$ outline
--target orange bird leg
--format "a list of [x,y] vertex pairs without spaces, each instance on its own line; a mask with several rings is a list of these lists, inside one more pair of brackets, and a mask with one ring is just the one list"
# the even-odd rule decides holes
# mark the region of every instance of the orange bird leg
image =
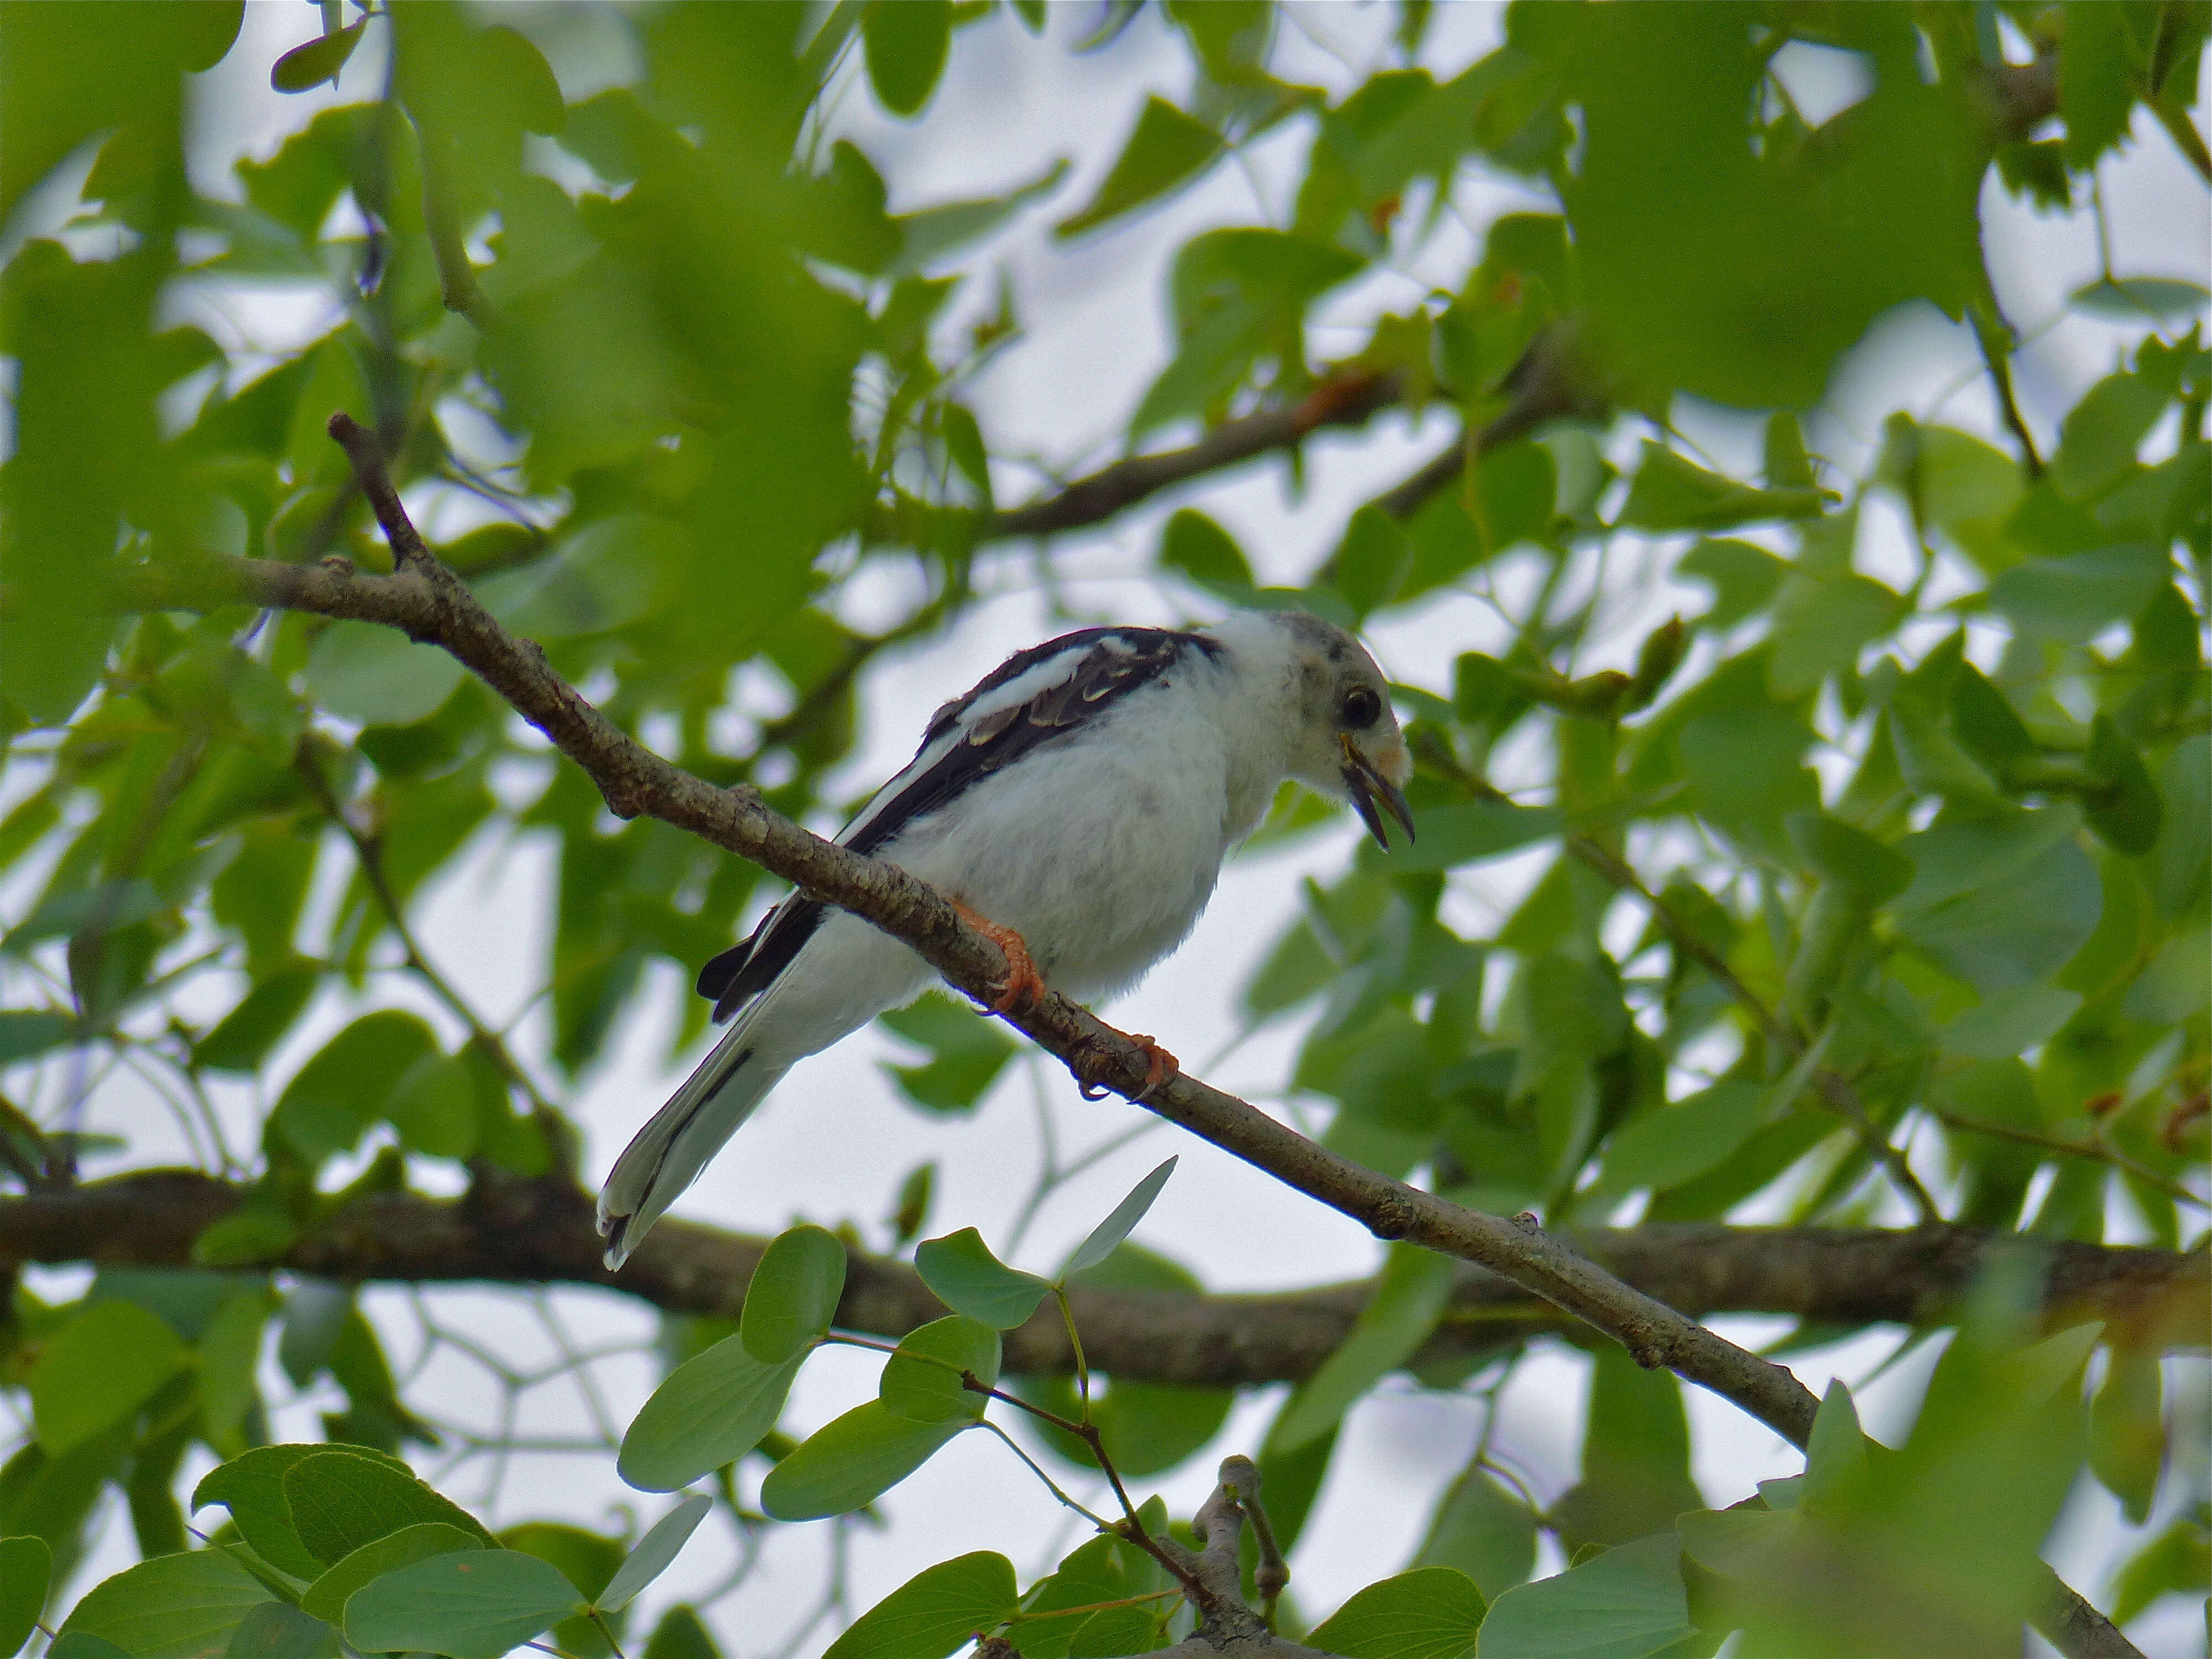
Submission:
[[[1146,1034],[1115,1033],[1141,1049],[1147,1055],[1146,1079],[1140,1089],[1127,1097],[1133,1103],[1143,1104],[1168,1080],[1180,1073],[1179,1060]],[[1103,1098],[1112,1091],[1100,1080],[1113,1063],[1103,1044],[1091,1043],[1082,1060],[1070,1062],[1083,1097],[1090,1101]]]
[[1145,1051],[1148,1061],[1146,1079],[1143,1088],[1130,1098],[1133,1103],[1143,1104],[1163,1085],[1180,1071],[1179,1060],[1173,1054],[1159,1045],[1148,1034],[1127,1034],[1131,1042]]
[[999,947],[1006,960],[1006,973],[999,999],[988,1006],[991,1013],[1003,1015],[1027,1009],[1045,994],[1047,988],[1019,933],[995,923],[955,899],[951,906],[969,927]]

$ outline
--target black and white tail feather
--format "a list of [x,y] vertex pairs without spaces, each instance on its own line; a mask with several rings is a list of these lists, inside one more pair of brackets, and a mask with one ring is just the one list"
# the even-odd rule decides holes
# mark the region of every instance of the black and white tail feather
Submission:
[[[1018,653],[933,717],[916,755],[836,837],[855,852],[883,855],[1024,935],[1047,979],[1072,995],[1096,995],[1130,983],[1185,936],[1208,896],[1227,847],[1249,830],[1284,776],[1297,776],[1354,802],[1379,836],[1375,799],[1411,827],[1397,785],[1407,768],[1379,670],[1347,634],[1308,617],[1241,617],[1203,634],[1139,628],[1086,628]],[[598,1203],[607,1266],[615,1269],[794,1063],[924,990],[933,976],[918,956],[859,920],[795,893],[773,908],[750,938],[702,968],[697,987],[732,1028],[617,1160]]]

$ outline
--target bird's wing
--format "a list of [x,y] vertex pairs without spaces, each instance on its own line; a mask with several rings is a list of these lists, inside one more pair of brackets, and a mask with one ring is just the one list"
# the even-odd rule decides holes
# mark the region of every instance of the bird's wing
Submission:
[[[1094,628],[1078,630],[1015,654],[966,694],[947,703],[933,715],[915,760],[883,787],[836,837],[838,843],[866,854],[889,844],[919,818],[935,811],[1030,750],[1080,726],[1193,651],[1211,655],[1220,647],[1203,635],[1146,628]],[[819,927],[824,902],[794,893],[771,910],[750,938],[706,963],[698,978],[699,994],[715,1000],[714,1018],[723,1020],[774,981]]]

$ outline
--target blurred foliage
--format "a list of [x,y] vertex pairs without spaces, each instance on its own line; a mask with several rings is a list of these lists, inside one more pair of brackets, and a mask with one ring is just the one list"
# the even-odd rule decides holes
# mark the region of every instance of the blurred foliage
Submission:
[[[1060,239],[1103,238],[1286,123],[1312,136],[1286,222],[1206,229],[1172,261],[1171,356],[1121,423],[1130,445],[1395,377],[1474,432],[1525,396],[1532,343],[1569,341],[1570,406],[1586,411],[1469,454],[1460,477],[1408,506],[1363,508],[1299,590],[1261,591],[1234,538],[1195,507],[1165,524],[1157,578],[1168,603],[1296,605],[1352,622],[1473,592],[1498,611],[1510,644],[1419,666],[1409,732],[1420,762],[1411,856],[1363,848],[1299,915],[1246,986],[1244,1012],[1306,1020],[1293,1079],[1333,1148],[1486,1210],[1595,1223],[1637,1197],[1648,1218],[1863,1223],[1917,1202],[1992,1229],[2202,1239],[2212,882],[2212,730],[2203,653],[2212,485],[2203,288],[2108,268],[2074,302],[2130,338],[2045,458],[1900,411],[1863,475],[1808,450],[1799,415],[1875,318],[1927,306],[1973,329],[2002,407],[2012,339],[1981,253],[1981,200],[1995,186],[2050,211],[2090,211],[2092,168],[2160,128],[2211,175],[2191,124],[2211,9],[2189,1],[1513,4],[1503,45],[1448,75],[1418,61],[1431,8],[1400,7],[1395,58],[1336,99],[1282,77],[1267,5],[1167,0],[1188,90],[1135,93],[1119,154],[1087,201],[1060,194],[1066,165],[1042,154],[996,197],[890,212],[883,174],[859,143],[835,135],[824,88],[862,77],[900,117],[975,118],[932,105],[964,31],[1049,52],[1036,0],[668,6],[610,14],[635,72],[573,100],[526,31],[543,15],[326,1],[324,31],[270,66],[279,89],[344,84],[380,36],[391,68],[368,97],[326,109],[204,195],[187,174],[185,83],[233,48],[239,3],[0,4],[0,221],[65,221],[0,270],[15,447],[0,472],[0,1165],[26,1190],[123,1150],[83,1126],[126,1079],[170,1105],[208,1170],[251,1180],[252,1197],[198,1239],[191,1269],[101,1272],[76,1299],[50,1304],[20,1284],[0,1327],[0,1377],[21,1425],[0,1471],[0,1650],[13,1653],[74,1573],[111,1491],[147,1559],[74,1603],[69,1657],[369,1650],[503,1650],[556,1626],[569,1652],[611,1651],[635,1589],[668,1564],[704,1503],[632,1540],[527,1522],[495,1540],[397,1455],[451,1440],[346,1289],[263,1266],[351,1198],[425,1177],[538,1176],[574,1162],[561,1102],[636,1007],[657,959],[689,973],[742,930],[758,872],[650,822],[616,823],[482,685],[440,653],[363,624],[238,609],[119,615],[132,574],[222,557],[390,569],[343,456],[322,434],[343,408],[380,434],[440,553],[566,677],[678,764],[826,823],[878,654],[963,615],[1001,552],[998,496],[1018,477],[978,417],[975,377],[1019,345],[1021,295],[1001,276],[981,312],[972,248],[1033,208]],[[1578,1485],[1547,1507],[1487,1437],[1444,1497],[1413,1571],[1369,1588],[1328,1621],[1340,1651],[2016,1652],[2030,1564],[2085,1469],[2148,1527],[2112,1589],[2115,1613],[2208,1589],[2202,1459],[2174,1459],[2157,1353],[2123,1329],[2043,1333],[1993,1284],[1940,1363],[1916,1425],[1894,1449],[1861,1434],[1846,1392],[1825,1407],[1808,1471],[1747,1509],[1706,1511],[1677,1383],[1601,1355]],[[1005,1310],[1057,1290],[1000,1265],[971,1228],[921,1246],[957,1317],[924,1327],[890,1359],[882,1393],[798,1447],[773,1431],[791,1376],[827,1323],[834,1239],[769,1274],[796,1350],[669,1320],[670,1377],[622,1449],[641,1486],[710,1478],[739,1533],[866,1504],[976,1418],[946,1367],[995,1376]],[[975,1631],[1006,1624],[1030,1659],[1160,1645],[1182,1630],[1158,1565],[1125,1540],[1088,1541],[1026,1589],[1002,1558],[974,1553],[927,1571],[849,1628],[836,1651],[939,1659]],[[425,956],[411,929],[422,897],[473,850],[523,837],[553,855],[538,981],[551,1016],[545,1054],[520,1058]],[[1351,1404],[1405,1368],[1444,1315],[1435,1261],[1396,1254],[1352,1337],[1291,1400],[1261,1449],[1276,1531],[1295,1541]],[[1431,244],[1464,176],[1516,180],[1557,210],[1480,226],[1480,256],[1340,361],[1316,360],[1308,323]],[[1071,1384],[1020,1384],[1097,1440],[1054,1431],[1046,1454],[1162,1472],[1200,1454],[1228,1398],[1103,1380],[1086,1404]],[[969,1110],[1003,1070],[1010,1043],[933,1000],[886,1022],[926,1057],[896,1083],[927,1110]],[[277,362],[178,318],[267,291],[313,296],[327,329]],[[1758,476],[1717,465],[1668,417],[1681,398],[1771,414]],[[1524,900],[1486,932],[1443,903],[1454,872],[1510,853],[1542,860]],[[1808,122],[1781,72],[1785,51],[1849,53],[1864,94]],[[323,1446],[270,1443],[265,1351],[325,1413]],[[1656,560],[1711,597],[1657,629],[1625,571]],[[1116,1237],[1084,1282],[1172,1290],[1197,1282]],[[843,595],[884,571],[915,597],[871,634],[843,620]],[[1520,1347],[1498,1346],[1419,1382],[1496,1398]],[[186,1464],[224,1460],[193,1495],[230,1521],[196,1544],[179,1486]],[[714,1650],[697,1614],[668,1611],[645,1651]],[[270,1066],[319,1010],[352,1022],[281,1074]],[[251,1090],[258,1145],[225,1145],[214,1101]],[[1864,567],[1876,520],[1905,525],[1909,572]],[[899,1197],[890,1248],[922,1231],[933,1166]],[[1572,1570],[1533,1583],[1535,1535],[1548,1531]],[[1109,46],[1140,0],[1109,7],[1079,51]],[[1268,839],[1320,821],[1287,797]]]

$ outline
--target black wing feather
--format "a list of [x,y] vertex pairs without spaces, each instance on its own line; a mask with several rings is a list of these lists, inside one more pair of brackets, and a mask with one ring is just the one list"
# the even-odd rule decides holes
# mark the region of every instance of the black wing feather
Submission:
[[[871,854],[894,840],[915,821],[945,806],[978,782],[1047,742],[1066,735],[1119,699],[1156,679],[1188,652],[1218,653],[1218,643],[1197,634],[1152,629],[1092,628],[1075,631],[1015,654],[967,693],[942,707],[932,719],[917,755],[951,731],[977,701],[1048,659],[1080,645],[1092,647],[1066,678],[1026,700],[981,718],[964,738],[875,811],[858,834],[840,841],[858,853]],[[722,1021],[771,984],[803,947],[823,920],[825,903],[794,896],[775,908],[750,938],[710,961],[699,975],[698,993],[715,1000],[714,1018]]]

